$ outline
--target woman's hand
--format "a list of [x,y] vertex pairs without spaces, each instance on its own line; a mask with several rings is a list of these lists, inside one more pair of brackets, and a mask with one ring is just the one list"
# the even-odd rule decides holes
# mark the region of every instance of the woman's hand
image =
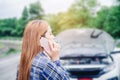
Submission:
[[52,40],[47,40],[49,41],[50,51],[48,54],[52,60],[53,61],[59,60],[60,52],[60,45],[56,43],[56,42]]

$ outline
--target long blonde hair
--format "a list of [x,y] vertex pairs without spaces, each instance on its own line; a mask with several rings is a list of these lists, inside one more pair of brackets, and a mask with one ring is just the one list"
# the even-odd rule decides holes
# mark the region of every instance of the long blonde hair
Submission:
[[46,21],[40,20],[33,20],[29,22],[28,23],[25,28],[24,33],[22,45],[22,49],[20,62],[19,71],[18,80],[30,80],[30,73],[32,61],[33,59],[38,53],[39,52],[43,50],[41,46],[40,45],[39,41],[42,35],[44,35],[48,28],[48,23]]

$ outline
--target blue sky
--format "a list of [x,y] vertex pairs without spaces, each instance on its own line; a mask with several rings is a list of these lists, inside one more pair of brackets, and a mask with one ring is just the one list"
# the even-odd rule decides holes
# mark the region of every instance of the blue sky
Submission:
[[[23,10],[24,6],[28,6],[29,4],[34,2],[38,0],[1,0],[0,1],[0,18],[4,18],[15,17],[20,17]],[[71,6],[70,5],[74,3],[74,0],[39,0],[40,1],[43,8],[46,14],[50,13],[55,14],[59,12],[63,12],[68,10],[67,9]],[[101,5],[108,5],[108,6],[112,4],[112,0],[99,0],[97,1],[101,3]]]

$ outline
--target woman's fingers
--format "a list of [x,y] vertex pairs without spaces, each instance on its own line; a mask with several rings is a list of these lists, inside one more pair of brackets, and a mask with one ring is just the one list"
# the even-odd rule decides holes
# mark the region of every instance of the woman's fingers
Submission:
[[53,42],[49,40],[48,39],[48,43],[51,51],[52,49],[53,51]]
[[54,62],[55,60],[59,59],[59,56],[60,48],[59,44],[58,44],[53,41],[49,40],[50,53],[49,55]]
[[53,47],[56,48],[60,48],[60,45],[57,43],[55,41]]

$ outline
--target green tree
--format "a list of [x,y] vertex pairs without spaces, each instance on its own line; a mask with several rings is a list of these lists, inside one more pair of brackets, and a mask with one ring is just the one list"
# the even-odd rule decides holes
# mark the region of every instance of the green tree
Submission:
[[22,16],[18,19],[15,18],[3,19],[0,20],[0,36],[15,36],[19,37],[23,36],[23,33],[25,26],[29,20],[34,19],[41,19],[43,16],[43,8],[42,10],[40,2],[37,2],[30,4],[29,10],[27,7],[24,7],[22,14]]
[[83,27],[88,26],[88,21],[91,17],[92,16],[92,12],[91,12],[93,8],[95,8],[97,4],[96,1],[97,0],[76,0],[76,1],[71,7],[68,11],[68,14],[70,14],[70,18],[68,19],[72,19],[67,21],[73,21],[71,23],[73,24],[74,21],[74,25],[73,26],[79,27]]
[[[96,5],[96,0],[76,0],[76,2],[71,6],[67,12],[63,13],[58,13],[58,14],[53,16],[53,14],[51,17],[51,14],[48,21],[51,23],[53,29],[53,33],[57,34],[58,33],[61,31],[62,31],[66,29],[80,27],[86,26],[88,25],[88,21],[91,17],[92,13],[91,15],[91,9],[95,7]],[[88,5],[85,4],[90,4]]]
[[30,17],[30,19],[39,19],[40,17],[40,20],[43,16],[44,12],[39,1],[36,2],[31,4],[30,5],[29,11]]
[[[106,31],[112,35],[112,36],[116,38],[120,38],[120,34],[119,36],[120,32],[120,22],[119,24],[120,18],[120,14],[119,16],[120,12],[120,3],[119,5],[115,5],[108,8],[109,7],[104,7],[98,12],[96,17],[92,18],[89,22],[89,24],[92,28],[93,27],[105,30]],[[118,3],[120,2],[119,0]]]
[[29,13],[27,7],[24,7],[21,18],[17,21],[16,31],[15,32],[17,36],[23,36],[23,34],[25,26],[29,20]]
[[116,6],[114,6],[110,9],[110,13],[107,15],[106,20],[104,26],[106,31],[107,31],[113,36],[117,38],[120,38],[120,5]]
[[88,24],[89,27],[99,28],[100,29],[104,29],[104,25],[106,21],[108,13],[109,13],[109,8],[105,7],[102,9],[98,12],[97,11],[97,16],[95,17],[91,17],[93,18],[89,19]]
[[22,13],[22,20],[28,20],[29,18],[28,8],[26,7],[24,7],[24,9]]
[[10,18],[8,19],[4,19],[0,20],[0,36],[15,36],[14,31],[14,30],[16,26],[17,21],[16,23],[17,19],[15,18]]

